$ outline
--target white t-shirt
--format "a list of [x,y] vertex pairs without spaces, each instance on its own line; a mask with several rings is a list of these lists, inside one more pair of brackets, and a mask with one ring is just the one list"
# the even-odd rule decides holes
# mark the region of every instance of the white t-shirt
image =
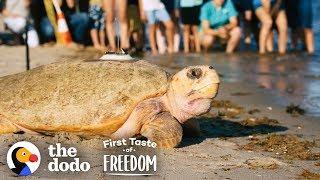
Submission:
[[143,5],[143,9],[144,11],[148,11],[157,10],[165,8],[164,4],[160,1],[162,0],[142,0]]
[[25,18],[26,17],[27,17],[29,13],[29,9],[26,7],[25,0],[7,0],[5,6],[5,8],[9,13],[18,15]]

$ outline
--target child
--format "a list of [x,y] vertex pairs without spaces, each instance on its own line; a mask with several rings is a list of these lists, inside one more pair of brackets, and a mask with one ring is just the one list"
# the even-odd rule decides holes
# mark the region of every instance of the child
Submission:
[[158,54],[158,52],[156,44],[156,36],[155,38],[156,32],[156,23],[160,21],[161,23],[162,21],[166,29],[166,35],[168,46],[168,52],[171,53],[173,52],[173,39],[174,25],[168,13],[165,8],[164,4],[159,0],[139,0],[140,10],[140,15],[142,20],[147,20],[147,22],[149,26],[149,36],[150,44],[152,51],[153,54]]
[[273,50],[273,34],[272,29],[273,23],[274,21],[278,29],[278,45],[279,53],[282,54],[286,53],[287,39],[287,19],[286,14],[284,8],[284,4],[282,0],[253,0],[253,7],[255,11],[256,16],[257,16],[261,23],[261,27],[259,37],[259,54],[263,54],[267,51],[272,52]]
[[189,54],[190,36],[191,32],[192,32],[194,39],[194,41],[196,52],[201,52],[200,43],[198,32],[198,27],[200,23],[199,17],[200,13],[201,6],[203,2],[203,0],[181,0],[180,3],[181,11],[180,9],[181,15],[181,19],[183,26],[184,47],[184,52]]
[[102,7],[102,0],[90,0],[89,14],[90,22],[90,33],[93,44],[96,49],[100,50],[104,50],[106,49],[105,44],[105,36],[104,32],[105,26],[105,16]]

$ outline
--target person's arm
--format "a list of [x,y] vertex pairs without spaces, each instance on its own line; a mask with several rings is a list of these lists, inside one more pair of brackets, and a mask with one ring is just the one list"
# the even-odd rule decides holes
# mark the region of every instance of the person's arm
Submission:
[[228,1],[226,7],[229,11],[229,23],[223,27],[227,29],[225,30],[229,30],[228,31],[238,26],[238,18],[237,20],[238,13],[233,4],[232,1]]
[[245,14],[245,18],[247,21],[251,21],[252,19],[252,10],[246,10],[244,14]]
[[75,7],[75,0],[66,0],[66,2],[67,6],[71,9]]
[[25,6],[28,7],[30,6],[31,2],[31,0],[24,0],[25,2]]
[[238,26],[238,21],[236,16],[233,17],[232,17],[229,19],[229,23],[223,27],[227,28],[226,29],[226,30],[230,30]]
[[218,31],[211,28],[210,27],[210,22],[207,20],[202,20],[202,26],[204,34],[209,35],[215,36],[218,35]]
[[146,17],[143,6],[143,0],[140,0],[138,1],[139,5],[140,14],[140,18],[142,21],[146,21]]

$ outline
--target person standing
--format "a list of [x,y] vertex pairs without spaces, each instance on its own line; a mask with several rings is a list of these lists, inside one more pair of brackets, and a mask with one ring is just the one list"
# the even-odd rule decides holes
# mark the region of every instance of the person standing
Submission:
[[164,24],[165,28],[167,41],[168,45],[168,50],[167,48],[168,53],[173,53],[173,41],[174,29],[174,25],[168,13],[165,8],[164,4],[159,0],[139,0],[140,12],[140,17],[141,17],[143,21],[147,21],[149,30],[149,38],[150,44],[152,51],[153,54],[158,54],[158,52],[156,42],[156,30],[157,28],[156,23],[161,22]]
[[200,18],[201,22],[202,30],[201,44],[207,49],[213,45],[214,41],[218,38],[222,39],[227,41],[227,45],[226,50],[227,53],[232,53],[236,48],[240,40],[241,36],[241,30],[238,24],[238,20],[237,18],[238,14],[234,7],[233,3],[229,0],[211,0],[204,4],[201,9]]
[[120,26],[120,47],[125,50],[125,51],[129,49],[129,36],[128,21],[127,12],[128,4],[127,0],[104,0],[103,2],[106,15],[106,30],[109,43],[110,46],[112,51],[116,51],[117,49],[116,44],[116,40],[115,36],[116,36],[114,24],[115,18],[115,11],[117,8],[118,14],[118,19]]
[[89,13],[89,22],[90,34],[92,41],[94,47],[99,50],[104,50],[106,49],[105,42],[105,16],[104,12],[102,8],[102,0],[90,0]]
[[201,6],[203,2],[203,0],[180,0],[180,11],[181,19],[183,26],[183,32],[184,48],[184,52],[188,54],[190,50],[191,34],[193,35],[193,38],[196,52],[200,53],[201,49],[200,41],[199,37],[198,28],[199,24],[200,26],[200,22],[199,18]]
[[288,36],[287,29],[287,18],[286,16],[284,2],[281,0],[253,0],[253,6],[255,13],[260,21],[261,23],[261,27],[259,37],[259,53],[262,54],[266,53],[266,51],[272,52],[273,50],[273,34],[272,30],[273,22],[274,20],[278,30],[278,50],[280,54],[282,54],[286,53],[287,39],[287,34]]
[[292,31],[291,33],[292,35],[292,45],[295,49],[297,45],[297,41],[300,39],[304,40],[304,43],[306,47],[307,52],[310,54],[314,53],[314,34],[312,28],[313,21],[313,17],[312,0],[287,0],[286,3],[286,11],[288,18],[288,24]]

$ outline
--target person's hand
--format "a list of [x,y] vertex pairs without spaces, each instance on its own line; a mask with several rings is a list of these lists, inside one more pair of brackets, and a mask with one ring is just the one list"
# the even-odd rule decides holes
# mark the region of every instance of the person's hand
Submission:
[[219,37],[224,38],[222,39],[227,39],[228,37],[228,32],[226,28],[224,27],[220,27],[217,31]]
[[146,22],[147,22],[147,18],[146,15],[144,11],[141,11],[140,13],[140,17],[141,21]]
[[180,10],[179,9],[175,9],[174,12],[175,18],[180,18]]

